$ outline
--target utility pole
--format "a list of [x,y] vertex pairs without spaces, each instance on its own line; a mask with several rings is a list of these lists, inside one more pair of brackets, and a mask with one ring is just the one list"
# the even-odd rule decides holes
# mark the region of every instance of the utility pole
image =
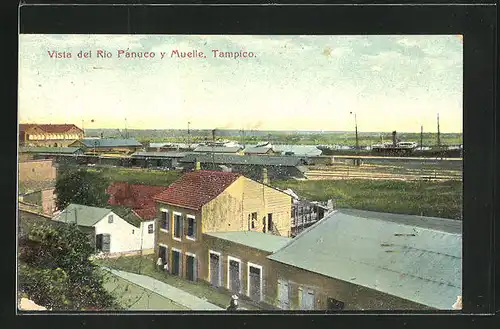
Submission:
[[420,140],[420,148],[422,152],[423,149],[423,125],[421,125]]
[[187,132],[188,136],[187,143],[189,147],[190,144],[190,122],[188,120]]
[[441,146],[440,131],[439,117],[439,113],[437,113],[437,144],[439,148]]
[[357,116],[355,112],[351,112],[349,113],[354,115],[355,123],[355,132],[356,146],[356,150],[359,150],[359,144],[358,131],[357,120]]
[[129,139],[127,138],[129,138],[127,126],[127,118],[125,118],[125,138]]

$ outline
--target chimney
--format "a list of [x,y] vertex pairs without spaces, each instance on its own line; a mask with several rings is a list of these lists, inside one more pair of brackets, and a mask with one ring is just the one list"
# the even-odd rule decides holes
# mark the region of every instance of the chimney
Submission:
[[262,172],[263,178],[263,184],[269,184],[269,181],[267,168],[263,168]]
[[216,134],[215,136],[216,130],[217,129],[213,129],[212,132],[212,138],[214,142],[216,139]]
[[201,170],[201,165],[199,161],[196,161],[195,164],[195,170]]
[[392,139],[394,148],[397,144],[396,133],[396,131],[393,131],[392,134]]

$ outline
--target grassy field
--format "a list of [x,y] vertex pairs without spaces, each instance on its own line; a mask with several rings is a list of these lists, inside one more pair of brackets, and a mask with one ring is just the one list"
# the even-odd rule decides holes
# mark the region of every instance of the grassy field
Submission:
[[145,310],[188,310],[187,308],[172,301],[160,295],[139,286],[119,277],[109,273],[106,273],[106,281],[104,285],[105,288],[114,295],[121,307],[126,310],[138,310],[136,311]]
[[301,196],[310,200],[325,201],[331,198],[336,199],[336,206],[340,208],[352,208],[365,210],[446,218],[462,220],[462,182],[458,181],[431,182],[421,181],[369,180],[351,179],[349,180],[329,180],[299,181],[293,180],[272,182],[274,186],[281,188],[290,188]]
[[140,184],[162,186],[168,186],[181,177],[182,173],[179,171],[165,171],[142,169],[111,167],[107,167],[103,168],[89,168],[86,170],[94,171],[98,171],[102,173],[105,179],[106,179],[110,182],[127,182],[133,184]]
[[[156,279],[178,288],[200,298],[205,299],[209,302],[221,307],[226,308],[230,300],[231,293],[213,288],[209,284],[202,281],[194,282],[189,281],[158,271],[154,265],[154,255],[149,255],[147,256],[133,256],[104,259],[96,259],[95,262],[108,267],[133,273],[145,275]],[[247,304],[243,301],[241,301],[240,305],[248,309],[257,309],[254,307]]]

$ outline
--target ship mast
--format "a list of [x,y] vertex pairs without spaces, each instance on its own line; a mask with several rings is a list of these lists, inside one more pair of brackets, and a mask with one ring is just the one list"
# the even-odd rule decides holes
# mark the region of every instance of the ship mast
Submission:
[[438,147],[441,146],[440,131],[439,117],[439,113],[437,113],[437,143]]

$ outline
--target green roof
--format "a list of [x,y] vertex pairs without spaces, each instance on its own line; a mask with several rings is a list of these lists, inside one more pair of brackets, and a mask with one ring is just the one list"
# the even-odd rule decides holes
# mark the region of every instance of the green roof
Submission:
[[22,153],[47,153],[66,154],[72,154],[77,152],[82,149],[76,147],[20,147],[19,152]]
[[98,222],[106,216],[112,211],[111,209],[101,208],[75,204],[71,204],[66,208],[59,214],[52,219],[61,222],[71,223],[75,223],[80,226],[85,226],[90,227],[94,226]]
[[274,252],[281,248],[291,241],[291,238],[258,232],[252,231],[243,231],[241,232],[219,232],[205,233],[206,235],[229,241],[236,243],[256,249],[261,250],[268,252]]
[[301,233],[286,246],[268,257],[272,260],[379,291],[437,309],[451,309],[457,297],[462,295],[462,234],[457,232],[458,222],[453,223],[449,220],[417,216],[399,215],[349,210],[337,210]]

